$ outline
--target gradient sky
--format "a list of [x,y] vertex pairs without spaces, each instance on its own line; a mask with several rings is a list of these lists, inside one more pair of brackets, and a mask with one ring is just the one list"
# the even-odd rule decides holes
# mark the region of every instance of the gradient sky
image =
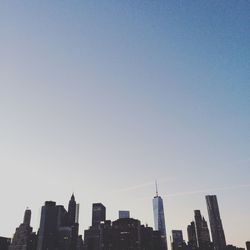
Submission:
[[250,120],[250,1],[223,1],[109,0],[35,1],[1,0],[0,5],[0,160],[1,171],[0,192],[1,201],[0,220],[0,235],[11,236],[22,219],[26,205],[33,210],[32,225],[36,231],[39,225],[40,209],[45,200],[54,200],[66,206],[73,190],[80,205],[80,233],[91,224],[91,203],[103,202],[107,208],[107,217],[113,220],[118,217],[118,210],[129,209],[133,217],[153,226],[152,198],[154,194],[154,180],[158,179],[160,193],[164,200],[167,230],[180,229],[186,231],[186,226],[193,218],[193,209],[200,209],[208,220],[204,194],[217,194],[226,236],[228,243],[244,246],[246,240],[250,240],[250,183],[249,125]]

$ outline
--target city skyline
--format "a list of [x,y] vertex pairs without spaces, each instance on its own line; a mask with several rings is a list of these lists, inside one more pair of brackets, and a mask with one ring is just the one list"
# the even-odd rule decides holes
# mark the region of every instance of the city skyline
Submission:
[[[191,222],[191,227],[193,223],[195,228],[191,230],[195,230],[195,244],[193,241],[193,233],[190,231],[190,225],[183,225],[178,229],[171,229],[172,235],[169,235],[169,239],[164,237],[166,233],[167,222],[165,221],[164,214],[163,201],[161,197],[159,196],[157,183],[155,181],[156,189],[156,193],[153,199],[153,205],[152,209],[154,217],[154,225],[148,225],[146,222],[146,226],[154,228],[154,230],[159,231],[163,242],[167,241],[167,247],[177,247],[177,245],[173,245],[172,240],[177,244],[180,233],[186,243],[190,242],[192,244],[197,247],[201,247],[201,250],[212,250],[210,245],[213,240],[215,249],[223,250],[224,249],[220,244],[218,249],[217,244],[218,239],[213,237],[221,237],[221,232],[214,232],[215,222],[218,222],[217,230],[223,230],[220,217],[217,195],[204,195],[204,204],[206,201],[207,209],[207,218],[202,215],[200,210],[194,209],[194,221]],[[114,221],[119,219],[130,218],[135,219],[135,217],[128,215],[132,211],[116,211],[119,212],[126,212],[126,216],[124,218],[120,217],[118,213],[116,218],[106,218],[106,207],[101,203],[92,203],[92,224],[89,224],[85,229],[78,223],[79,217],[79,210],[80,204],[76,203],[75,196],[73,192],[68,204],[68,218],[67,220],[70,225],[77,223],[77,233],[82,236],[85,230],[90,226],[96,226],[103,222],[111,220]],[[15,243],[15,234],[23,231],[19,231],[24,229],[26,233],[31,233],[31,246],[34,245],[34,233],[38,233],[39,226],[36,228],[31,227],[31,216],[32,210],[27,207],[25,211],[22,224],[20,224],[20,229],[17,226],[16,233],[6,238],[13,238]],[[46,206],[53,208],[52,214],[50,211],[49,219],[46,219],[47,221],[52,220],[56,205],[61,210],[60,214],[64,214],[66,211],[62,205],[60,205],[55,201],[46,201],[44,206],[41,209],[40,226],[44,224],[43,219],[45,211],[44,212]],[[160,198],[161,208],[155,207],[155,198]],[[160,226],[157,225],[157,217],[155,217],[158,212],[161,218],[163,215],[163,221],[160,217]],[[38,237],[38,249],[44,249],[39,246],[40,237]],[[208,226],[206,219],[210,220],[210,225]],[[244,244],[248,243],[247,239],[242,246],[245,248]],[[228,240],[228,245],[233,244]],[[163,250],[167,249],[163,245]],[[163,212],[158,210],[162,208]],[[213,218],[214,215],[217,218]],[[31,232],[34,228],[34,232]],[[18,240],[15,244],[18,244]],[[182,236],[183,233],[185,237]]]
[[94,0],[72,1],[63,0],[57,1],[1,0],[0,5],[0,153],[1,178],[0,187],[1,199],[7,203],[0,211],[0,235],[9,237],[23,216],[23,211],[27,206],[32,209],[33,215],[31,224],[36,229],[40,222],[40,208],[45,200],[55,200],[62,205],[74,191],[80,205],[79,222],[82,230],[91,225],[91,203],[100,202],[107,207],[107,218],[116,219],[118,210],[131,211],[131,216],[140,219],[143,224],[153,225],[152,198],[154,194],[154,180],[158,180],[161,197],[163,198],[168,232],[182,228],[186,237],[183,225],[189,225],[193,217],[193,210],[200,210],[208,222],[208,216],[204,195],[217,194],[226,238],[235,245],[244,247],[250,231],[250,210],[249,191],[250,162],[249,147],[250,101],[249,97],[250,61],[249,1],[222,0],[218,1],[152,1],[116,0],[102,1]]

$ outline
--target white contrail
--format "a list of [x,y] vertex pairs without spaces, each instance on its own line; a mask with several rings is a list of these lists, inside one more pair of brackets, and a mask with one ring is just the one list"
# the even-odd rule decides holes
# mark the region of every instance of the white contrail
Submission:
[[165,195],[168,197],[184,196],[205,193],[209,193],[217,191],[230,190],[238,189],[243,188],[250,188],[250,184],[244,184],[240,185],[224,187],[221,187],[208,189],[200,190],[190,191],[177,193]]
[[[136,185],[120,189],[119,189],[114,192],[125,192],[139,189],[149,186],[155,185],[155,181],[150,181]],[[158,179],[158,183],[165,183],[167,182],[176,180],[176,178],[172,177],[168,178],[166,178]]]

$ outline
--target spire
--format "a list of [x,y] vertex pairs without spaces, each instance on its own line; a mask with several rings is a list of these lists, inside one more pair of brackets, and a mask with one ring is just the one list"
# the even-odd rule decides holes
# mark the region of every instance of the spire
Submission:
[[155,180],[156,194],[157,198],[158,196],[158,187],[157,180]]
[[71,198],[71,200],[75,201],[75,198],[74,193],[73,191]]

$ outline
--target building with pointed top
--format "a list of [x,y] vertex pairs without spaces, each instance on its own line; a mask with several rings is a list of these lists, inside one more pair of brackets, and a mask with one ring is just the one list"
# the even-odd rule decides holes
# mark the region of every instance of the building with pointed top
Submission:
[[165,222],[164,208],[163,204],[163,200],[158,194],[158,190],[157,181],[156,183],[156,194],[154,198],[153,199],[153,206],[154,220],[155,230],[159,231],[160,232],[164,247],[165,250],[167,250],[167,238]]
[[9,250],[31,250],[35,249],[36,245],[36,236],[33,232],[32,234],[33,229],[30,225],[31,217],[31,210],[27,208],[25,211],[23,221],[17,229],[16,227],[16,230],[10,245],[9,248]]
[[73,225],[76,221],[76,217],[77,205],[75,199],[74,193],[73,193],[69,202],[68,207],[68,221],[69,225]]
[[203,250],[212,249],[212,248],[209,231],[207,223],[205,219],[201,214],[200,210],[195,210],[194,212],[195,222],[196,234],[197,240],[197,244],[199,248]]

